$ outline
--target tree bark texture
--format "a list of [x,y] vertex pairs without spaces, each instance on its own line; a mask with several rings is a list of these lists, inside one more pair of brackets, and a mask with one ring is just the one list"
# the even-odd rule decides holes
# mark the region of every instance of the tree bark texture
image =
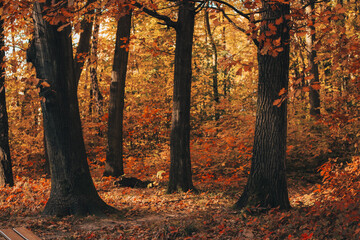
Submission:
[[177,191],[179,186],[184,191],[195,190],[192,181],[191,163],[190,154],[190,103],[191,91],[192,65],[192,48],[195,17],[194,3],[187,0],[179,1],[178,20],[175,28],[176,32],[175,66],[174,75],[173,107],[170,143],[170,154],[171,162],[168,189],[168,194]]
[[48,156],[49,157],[51,176],[51,190],[50,197],[42,214],[59,216],[72,215],[85,215],[92,214],[99,215],[110,212],[115,210],[106,204],[99,196],[92,181],[88,165],[82,133],[77,96],[77,81],[75,75],[70,26],[65,27],[61,32],[57,29],[65,23],[59,23],[53,26],[44,20],[43,6],[53,7],[50,3],[42,4],[34,2],[34,39],[28,53],[28,61],[32,62],[36,69],[37,76],[40,80],[40,94],[43,98],[42,105],[44,130]]
[[289,31],[288,22],[285,17],[289,12],[289,4],[284,4],[277,2],[270,3],[263,0],[264,12],[262,16],[265,22],[260,31],[260,35],[269,30],[268,24],[274,24],[275,20],[269,20],[283,18],[282,23],[276,25],[276,34],[269,37],[272,41],[281,38],[281,42],[279,46],[284,49],[275,55],[263,51],[267,40],[260,42],[258,54],[259,75],[257,109],[253,154],[250,174],[244,191],[235,205],[236,208],[254,207],[267,208],[279,207],[283,209],[290,209],[287,188],[285,162],[286,150],[287,118],[287,105],[285,100],[280,107],[273,105],[274,101],[279,98],[280,89],[288,89],[289,55]]
[[[128,55],[129,55],[127,46],[130,40],[131,18],[131,12],[121,17],[118,21],[117,27],[116,40],[112,76],[112,81],[110,87],[109,115],[108,126],[108,144],[104,175],[118,177],[124,174],[123,163],[123,113],[124,109],[125,87],[128,59]],[[128,39],[125,41],[122,39]]]
[[219,120],[220,116],[220,113],[218,109],[219,98],[218,83],[218,53],[217,48],[211,29],[210,24],[209,15],[208,11],[206,11],[204,17],[205,15],[205,21],[206,31],[209,37],[212,50],[212,73],[213,85],[212,83],[213,91],[213,95],[215,114],[215,121]]
[[314,43],[316,39],[315,30],[315,25],[314,27],[315,20],[312,16],[315,6],[314,0],[311,0],[310,6],[307,7],[307,13],[312,23],[308,28],[308,34],[306,38],[306,42],[308,55],[308,60],[310,71],[310,73],[312,77],[309,83],[310,83],[309,97],[310,109],[310,116],[317,118],[320,114],[320,90],[315,89],[310,85],[319,84],[320,84],[319,75],[318,65],[316,62],[317,51],[314,48]]
[[[4,59],[5,55],[4,46],[4,20],[0,18],[0,186],[5,186],[6,184],[10,186],[14,185],[12,169],[12,164],[11,160],[9,144],[8,125],[8,116],[6,107],[5,84],[5,78]],[[2,3],[0,3],[0,7],[2,7]]]

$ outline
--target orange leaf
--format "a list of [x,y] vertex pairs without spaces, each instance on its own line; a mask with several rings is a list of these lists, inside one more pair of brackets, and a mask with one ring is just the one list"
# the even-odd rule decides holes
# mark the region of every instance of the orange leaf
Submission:
[[277,19],[276,18],[275,23],[277,25],[281,25],[279,24],[283,23],[283,18],[281,17]]
[[274,106],[279,106],[281,104],[282,100],[283,99],[276,99],[273,103]]
[[314,83],[316,84],[312,84],[311,87],[312,89],[316,90],[320,90],[321,88],[320,84],[318,83]]
[[307,33],[305,32],[298,32],[296,33],[298,37],[302,37],[306,36]]
[[40,84],[44,87],[50,87],[50,84],[44,81]]
[[287,91],[285,88],[282,88],[279,93],[279,97],[280,96],[284,95]]
[[304,87],[301,89],[305,92],[309,92],[310,90],[310,88],[308,87]]
[[271,31],[276,31],[277,30],[276,26],[272,23],[270,23],[269,22],[268,27]]

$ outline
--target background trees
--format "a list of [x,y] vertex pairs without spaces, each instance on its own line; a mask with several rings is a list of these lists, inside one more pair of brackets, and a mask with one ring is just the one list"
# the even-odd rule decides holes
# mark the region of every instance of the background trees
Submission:
[[[134,9],[130,31],[129,54],[124,104],[123,152],[124,166],[127,175],[155,181],[155,189],[137,190],[113,187],[114,177],[103,177],[106,157],[108,113],[117,25],[114,15],[119,12],[115,1],[97,1],[83,9],[83,1],[75,1],[76,9],[62,8],[57,17],[70,17],[72,29],[63,27],[66,34],[60,35],[70,49],[70,42],[64,35],[71,33],[74,40],[72,48],[77,49],[81,45],[80,22],[93,16],[82,14],[85,10],[97,8],[100,22],[98,44],[98,88],[104,98],[103,114],[89,114],[90,96],[90,66],[85,64],[78,83],[64,83],[64,89],[70,88],[69,95],[75,95],[73,88],[77,86],[80,119],[82,123],[87,155],[81,154],[81,167],[89,164],[98,194],[110,204],[129,209],[128,216],[169,214],[175,216],[168,224],[155,224],[153,228],[145,228],[149,232],[157,230],[170,238],[192,236],[200,237],[205,231],[207,236],[225,236],[263,238],[288,237],[296,231],[296,238],[309,237],[312,233],[320,238],[326,233],[336,237],[338,231],[351,240],[357,228],[356,210],[358,205],[356,166],[359,147],[359,96],[358,92],[359,46],[357,6],[353,1],[338,4],[333,1],[317,3],[311,16],[306,13],[304,1],[292,1],[290,25],[289,87],[286,92],[285,74],[287,62],[281,40],[277,35],[279,26],[286,23],[283,18],[271,19],[267,22],[261,21],[261,1],[244,1],[228,2],[245,13],[243,19],[234,14],[235,10],[220,1],[210,3],[206,13],[196,2],[191,62],[191,87],[189,120],[191,128],[189,141],[193,182],[206,192],[195,197],[191,193],[163,194],[169,180],[171,123],[176,40],[176,31],[143,14],[144,9]],[[5,24],[6,44],[6,81],[10,131],[10,143],[17,185],[13,188],[1,188],[0,205],[5,219],[19,212],[37,214],[45,205],[49,196],[49,182],[43,174],[42,117],[39,103],[49,104],[38,96],[36,85],[46,89],[47,83],[39,84],[30,67],[24,63],[24,50],[28,48],[29,29],[32,24],[27,15],[18,15],[3,8],[4,14],[17,18],[9,24]],[[238,199],[237,193],[245,188],[246,179],[255,181],[255,169],[262,173],[263,159],[267,161],[275,148],[279,154],[276,165],[280,173],[284,173],[282,166],[286,150],[290,203],[297,208],[286,212],[271,211],[263,216],[252,216],[247,213],[233,216],[225,210]],[[153,0],[147,7],[167,19],[171,25],[178,20],[179,4]],[[313,23],[317,37],[311,45],[318,55],[313,61],[318,64],[319,84],[311,83],[310,61],[307,57],[306,38]],[[310,118],[309,93],[311,89],[321,89],[321,114],[316,118]],[[270,195],[263,194],[264,201],[245,201],[245,205],[280,206],[287,208],[284,190],[281,204],[270,200]],[[268,113],[278,121],[255,121],[257,101],[269,110],[257,115],[269,119]],[[285,149],[284,104],[288,101],[288,140]],[[219,102],[214,101],[214,64],[217,68]],[[183,220],[179,215],[190,217],[194,224],[188,226],[186,221],[173,223],[176,217]],[[265,75],[281,81],[278,85],[263,81]],[[260,158],[258,167],[250,168],[251,157]],[[259,55],[254,40],[264,44]],[[335,184],[338,179],[343,183],[350,179],[345,188]],[[121,232],[123,228],[117,227],[105,234]],[[269,176],[271,171],[265,171],[267,179],[276,180],[276,176]],[[277,65],[272,59],[283,58],[283,64]],[[343,228],[332,228],[332,222],[338,222]],[[270,138],[262,137],[267,136],[278,136],[278,144]],[[68,56],[66,62],[81,63]],[[140,231],[130,231],[125,234],[136,234],[139,239]],[[217,61],[214,62],[214,45],[217,51]],[[74,97],[70,97],[70,106],[75,106]],[[269,69],[281,70],[278,76]],[[220,113],[217,122],[214,108]],[[322,177],[316,170],[325,163],[321,168]],[[68,75],[76,71],[69,67]],[[51,89],[56,85],[47,81]],[[278,2],[272,4],[274,12]],[[214,39],[210,43],[209,31]],[[72,121],[79,125],[79,118]],[[278,131],[267,133],[276,127]],[[258,79],[261,84],[257,91]],[[43,225],[51,225],[44,220]],[[195,228],[200,232],[189,231]]]

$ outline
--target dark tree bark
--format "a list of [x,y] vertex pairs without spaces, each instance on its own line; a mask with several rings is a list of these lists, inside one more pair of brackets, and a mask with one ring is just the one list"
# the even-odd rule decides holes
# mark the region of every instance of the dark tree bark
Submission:
[[[89,20],[85,15],[83,19],[81,22],[81,27],[82,31],[80,35],[79,42],[77,47],[74,61],[74,65],[75,77],[77,84],[78,85],[83,67],[87,56],[89,52],[90,48],[90,38],[91,40],[93,22]],[[45,134],[44,136],[44,148],[45,164],[44,169],[46,174],[49,175],[50,173],[50,166],[49,161],[48,154],[46,151],[47,147],[46,146]],[[94,9],[90,9],[87,14],[91,15],[94,13]],[[96,0],[89,0],[87,4],[91,4]]]
[[190,154],[190,104],[191,90],[192,68],[192,49],[193,37],[195,18],[194,3],[187,0],[179,1],[178,19],[176,27],[176,40],[175,59],[174,82],[173,101],[172,120],[170,142],[170,150],[171,162],[169,179],[168,192],[171,193],[177,191],[179,186],[184,191],[195,190],[192,181],[191,163]]
[[320,90],[315,89],[311,86],[315,84],[320,84],[319,75],[318,65],[316,62],[316,58],[317,54],[315,49],[314,48],[314,43],[316,39],[314,21],[315,23],[315,20],[312,16],[315,6],[315,1],[311,0],[310,4],[311,5],[307,7],[307,12],[311,21],[313,24],[308,27],[308,34],[306,40],[307,49],[308,53],[308,59],[310,71],[310,73],[312,77],[310,81],[309,100],[310,104],[310,116],[317,118],[319,117],[320,113]]
[[75,75],[70,26],[65,27],[61,32],[57,29],[65,23],[50,25],[43,17],[43,8],[45,4],[51,10],[52,5],[49,3],[41,4],[35,1],[34,6],[34,39],[28,53],[28,61],[32,62],[36,69],[37,76],[40,80],[40,94],[43,98],[42,105],[44,130],[48,156],[49,157],[51,176],[51,190],[50,197],[42,214],[59,216],[72,215],[85,215],[92,214],[99,215],[110,212],[115,211],[115,209],[107,205],[99,196],[92,181],[87,161],[86,153],[82,134],[77,95],[77,81]]
[[[123,163],[123,115],[125,92],[125,85],[128,60],[128,51],[127,47],[130,38],[131,20],[131,12],[120,17],[117,24],[116,42],[115,49],[113,66],[112,79],[110,87],[109,115],[108,126],[108,144],[105,167],[104,176],[111,176],[118,177],[124,174]],[[125,41],[122,39],[128,39]]]
[[212,84],[213,90],[213,96],[215,112],[215,121],[219,120],[220,116],[220,113],[218,109],[219,100],[218,81],[218,52],[216,44],[212,34],[210,24],[208,11],[205,11],[205,21],[206,31],[209,37],[212,50],[212,72],[213,86]]
[[[0,186],[4,186],[7,185],[12,186],[14,185],[12,169],[12,165],[10,153],[9,143],[8,128],[9,130],[8,123],[8,118],[6,106],[5,87],[5,79],[4,59],[5,55],[4,46],[4,20],[0,18]],[[2,1],[0,7],[2,7]]]
[[285,100],[280,107],[273,105],[275,100],[279,97],[280,90],[288,87],[289,57],[289,26],[285,16],[289,14],[290,4],[283,4],[279,2],[270,2],[263,0],[264,11],[261,15],[266,23],[262,26],[260,34],[264,34],[268,29],[268,24],[276,22],[273,19],[283,18],[283,22],[277,26],[276,34],[269,37],[272,41],[281,37],[280,47],[284,48],[277,55],[270,51],[265,51],[264,46],[265,40],[259,43],[258,57],[259,73],[257,111],[253,155],[250,174],[244,191],[235,205],[236,208],[254,207],[267,208],[279,207],[283,209],[290,209],[287,188],[285,162],[286,148],[287,120],[287,105]]

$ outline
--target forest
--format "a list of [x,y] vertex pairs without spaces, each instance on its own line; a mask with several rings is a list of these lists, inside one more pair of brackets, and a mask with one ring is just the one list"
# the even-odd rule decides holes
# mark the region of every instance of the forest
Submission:
[[0,228],[26,227],[42,239],[349,239],[360,239],[360,2],[354,0],[75,0],[0,0]]

